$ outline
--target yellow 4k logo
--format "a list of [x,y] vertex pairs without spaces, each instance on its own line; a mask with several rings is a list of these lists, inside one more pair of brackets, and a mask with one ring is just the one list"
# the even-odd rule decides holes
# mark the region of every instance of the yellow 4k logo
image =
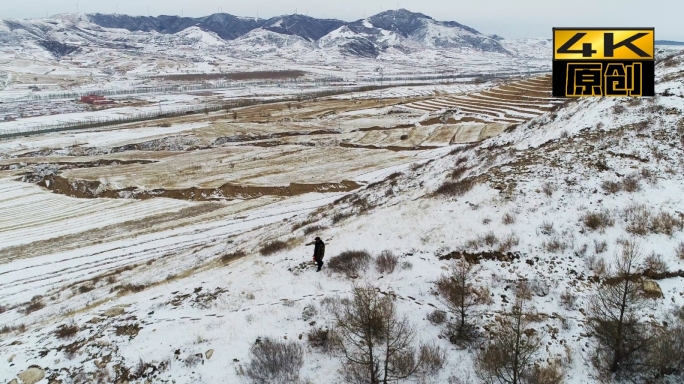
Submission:
[[654,56],[654,29],[642,29],[616,30],[604,29],[588,30],[554,29],[554,60],[652,60]]

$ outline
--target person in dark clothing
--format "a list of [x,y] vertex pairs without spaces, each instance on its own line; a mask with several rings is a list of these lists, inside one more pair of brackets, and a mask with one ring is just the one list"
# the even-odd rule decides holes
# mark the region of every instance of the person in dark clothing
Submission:
[[315,245],[313,258],[316,263],[318,267],[317,272],[320,271],[323,265],[323,259],[325,251],[325,246],[324,242],[319,238],[321,237],[316,237],[315,240]]

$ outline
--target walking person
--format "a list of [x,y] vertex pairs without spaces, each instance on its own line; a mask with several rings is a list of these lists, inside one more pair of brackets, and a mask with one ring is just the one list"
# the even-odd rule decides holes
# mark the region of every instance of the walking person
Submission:
[[316,263],[318,267],[317,271],[318,273],[321,269],[323,265],[323,259],[325,251],[325,246],[324,242],[319,238],[321,237],[316,237],[314,242],[315,246],[314,251],[313,258]]

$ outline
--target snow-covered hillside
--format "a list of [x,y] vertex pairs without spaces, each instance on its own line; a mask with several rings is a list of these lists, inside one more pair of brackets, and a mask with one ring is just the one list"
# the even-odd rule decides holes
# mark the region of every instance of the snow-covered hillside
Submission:
[[[443,368],[424,380],[435,383],[475,383],[474,361],[477,347],[462,350],[442,336],[445,326],[431,324],[427,315],[446,308],[435,294],[435,281],[450,270],[453,257],[466,257],[481,267],[473,283],[488,296],[477,308],[477,327],[485,336],[510,311],[516,285],[526,280],[533,291],[527,309],[536,313],[529,332],[541,336],[544,345],[531,359],[538,363],[557,360],[562,366],[565,383],[598,383],[601,374],[590,364],[596,340],[588,330],[586,311],[590,295],[606,280],[612,260],[627,240],[638,244],[642,255],[638,278],[654,282],[660,291],[639,316],[656,324],[672,323],[668,316],[684,304],[684,54],[680,51],[658,59],[656,97],[639,99],[611,98],[573,100],[483,142],[420,152],[411,164],[395,165],[356,177],[365,187],[349,194],[304,194],[284,203],[279,202],[244,211],[225,207],[212,220],[153,234],[135,226],[140,235],[130,240],[113,228],[107,229],[114,240],[79,250],[84,257],[70,258],[70,251],[30,258],[17,258],[0,265],[1,322],[6,325],[1,342],[0,378],[9,381],[19,374],[76,382],[103,381],[205,383],[246,381],[250,347],[267,338],[297,343],[304,351],[302,382],[342,383],[341,369],[347,364],[339,354],[327,354],[306,341],[316,327],[336,328],[330,311],[337,298],[348,298],[355,284],[371,284],[396,298],[397,309],[418,330],[417,341],[433,343],[447,352]],[[326,242],[326,263],[346,250],[367,250],[375,259],[385,250],[399,257],[399,264],[392,273],[377,271],[374,262],[352,278],[329,269],[317,274],[311,264],[311,240],[318,235]],[[13,194],[21,183],[6,179],[0,188]],[[85,203],[77,209],[97,211]],[[13,204],[14,194],[1,204]],[[365,110],[385,114],[388,109]],[[383,133],[381,126],[368,132]]]

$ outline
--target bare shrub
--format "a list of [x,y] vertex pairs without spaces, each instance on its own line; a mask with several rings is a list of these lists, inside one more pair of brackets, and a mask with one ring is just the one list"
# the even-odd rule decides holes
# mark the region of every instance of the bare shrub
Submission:
[[582,222],[588,229],[593,230],[603,230],[607,227],[614,226],[614,220],[611,215],[609,211],[604,210],[600,212],[596,212],[588,213],[582,217]]
[[577,295],[573,293],[570,289],[565,290],[562,294],[561,292],[560,298],[561,304],[565,309],[569,311],[574,309],[577,301]]
[[682,260],[684,260],[684,242],[681,242],[677,247],[675,251],[677,256]]
[[401,263],[401,269],[404,270],[412,270],[413,266],[413,264],[412,263],[408,261],[405,261]]
[[294,342],[288,342],[265,338],[265,339],[253,345],[250,350],[250,360],[245,371],[246,376],[255,384],[281,383],[289,383],[296,382],[299,377],[299,372],[303,364],[303,351],[301,347]]
[[509,252],[514,246],[518,246],[520,241],[518,237],[514,234],[510,234],[504,238],[501,242],[499,246],[499,251],[502,252]]
[[0,334],[4,334],[13,332],[17,331],[18,332],[23,332],[27,329],[26,328],[25,324],[20,324],[16,326],[3,325],[5,326],[0,327]]
[[329,328],[316,327],[307,333],[307,341],[309,345],[314,348],[317,348],[326,353],[332,351],[334,348],[334,341],[332,332]]
[[594,240],[595,252],[595,254],[600,254],[606,251],[607,247],[607,243],[606,241],[602,241]]
[[345,213],[339,212],[341,213],[337,213],[331,217],[331,220],[333,224],[336,224],[348,218],[353,216],[353,214],[351,213]]
[[553,194],[557,189],[557,187],[553,184],[549,182],[545,182],[542,186],[542,191],[546,196],[551,197]]
[[390,250],[386,250],[381,252],[381,254],[377,257],[376,262],[376,269],[379,273],[384,274],[389,274],[393,273],[398,264],[399,260],[398,256],[395,256]]
[[654,233],[661,233],[666,235],[671,236],[677,231],[681,231],[684,227],[684,219],[680,219],[665,211],[662,211],[652,218],[651,225],[651,231]]
[[555,233],[554,226],[553,222],[548,222],[544,221],[540,227],[541,233],[545,235],[550,235],[554,233]]
[[306,227],[303,232],[305,236],[311,235],[309,234],[321,232],[327,229],[327,227],[318,225],[314,225],[312,226]]
[[624,212],[624,217],[627,223],[626,230],[629,233],[637,235],[646,235],[648,232],[651,218],[651,214],[648,208],[642,204],[635,204],[627,207]]
[[142,284],[124,284],[126,285],[121,285],[113,287],[111,290],[113,292],[118,290],[121,294],[125,294],[131,292],[135,293],[144,291],[147,287],[146,285]]
[[627,223],[626,231],[636,235],[645,235],[649,233],[664,234],[671,236],[677,231],[684,229],[684,219],[676,217],[668,212],[662,210],[656,214],[652,214],[648,207],[642,204],[635,204],[627,207],[624,211],[624,218]]
[[78,325],[74,321],[68,322],[70,323],[60,325],[55,332],[56,337],[60,339],[65,339],[70,338],[77,334],[79,330]]
[[493,231],[491,231],[482,236],[481,238],[482,242],[490,247],[495,245],[499,243],[499,240]]
[[428,314],[426,317],[429,322],[433,325],[439,325],[443,324],[446,320],[446,312],[444,311],[438,310],[436,309]]
[[596,261],[595,265],[593,269],[595,274],[598,276],[603,276],[607,274],[607,270],[608,268],[607,263],[606,263],[604,258],[600,257]]
[[473,188],[474,184],[475,184],[473,180],[468,178],[458,181],[446,181],[435,191],[435,195],[454,196],[462,196]]
[[666,273],[668,269],[667,265],[660,254],[656,254],[653,252],[644,259],[644,266],[645,270],[650,271],[657,274],[662,274]]
[[613,194],[620,192],[622,189],[622,185],[620,182],[612,181],[604,181],[601,185],[602,188],[606,193]]
[[510,225],[515,223],[516,222],[516,218],[514,214],[510,213],[505,213],[502,219],[502,223],[506,225]]
[[348,251],[345,251],[336,256],[332,257],[328,263],[328,268],[333,272],[346,274],[348,276],[354,276],[358,275],[358,272],[367,268],[371,260],[371,256],[366,250],[352,250]]
[[635,175],[631,175],[626,177],[622,180],[622,189],[626,191],[627,192],[636,192],[640,190],[641,186],[638,179]]
[[627,109],[623,106],[618,104],[612,107],[613,114],[621,114],[625,112],[626,110]]
[[568,247],[567,243],[563,241],[563,240],[555,236],[547,242],[545,241],[543,244],[544,249],[545,249],[549,252],[555,253],[557,252],[561,252],[565,251]]
[[652,378],[652,383],[667,383],[682,382],[684,379],[684,324],[681,323],[671,327],[659,329],[657,328],[653,329],[652,342],[649,346],[649,348],[643,364],[647,374]]
[[424,374],[431,375],[435,375],[443,368],[446,355],[445,351],[440,346],[433,344],[424,344],[420,346],[419,353],[419,360],[421,363],[420,371]]
[[457,180],[461,178],[461,177],[468,169],[467,167],[463,165],[459,165],[453,170],[451,174],[451,178]]
[[242,250],[237,250],[237,251],[230,253],[221,256],[220,261],[224,264],[226,264],[236,259],[244,257],[247,254]]
[[642,179],[647,181],[649,184],[654,185],[657,183],[657,179],[656,175],[647,168],[643,167],[645,168],[641,168],[640,173],[640,175]]
[[31,301],[26,304],[23,310],[24,315],[25,314],[29,314],[33,312],[37,311],[45,307],[45,305],[43,301],[43,297],[39,295],[35,295],[31,300]]
[[560,360],[557,359],[550,363],[545,365],[535,364],[524,376],[524,380],[525,384],[561,384],[565,382],[565,368]]
[[308,219],[294,224],[292,225],[291,229],[293,232],[297,230],[313,223],[314,221],[315,223],[315,218],[312,217]]
[[270,242],[263,246],[260,250],[260,254],[264,256],[268,256],[289,249],[289,244],[284,241],[276,240],[271,242]]

